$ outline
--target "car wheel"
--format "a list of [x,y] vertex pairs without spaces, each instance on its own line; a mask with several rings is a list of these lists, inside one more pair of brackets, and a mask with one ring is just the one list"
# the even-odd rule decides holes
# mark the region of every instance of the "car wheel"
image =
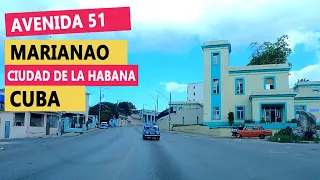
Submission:
[[236,134],[236,138],[241,138],[242,136],[240,134]]
[[157,140],[160,140],[160,137],[157,137]]
[[261,139],[265,139],[265,135],[262,134],[258,137]]
[[143,140],[146,140],[146,138],[147,137],[143,136]]

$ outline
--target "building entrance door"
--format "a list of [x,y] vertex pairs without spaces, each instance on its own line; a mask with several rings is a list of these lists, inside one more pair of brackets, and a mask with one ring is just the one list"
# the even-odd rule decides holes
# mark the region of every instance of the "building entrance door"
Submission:
[[50,133],[50,120],[49,116],[47,116],[46,125],[46,135],[49,135]]
[[10,121],[5,121],[5,138],[9,138],[10,134]]
[[282,122],[283,109],[283,105],[263,105],[262,108],[263,114],[263,118],[264,118],[266,122],[271,123]]

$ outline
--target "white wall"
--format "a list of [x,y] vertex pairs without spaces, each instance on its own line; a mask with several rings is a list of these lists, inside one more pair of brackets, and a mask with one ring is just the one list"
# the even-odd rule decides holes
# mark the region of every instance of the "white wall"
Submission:
[[[4,139],[5,129],[5,121],[10,121],[10,131],[9,138],[18,138],[33,137],[44,136],[46,133],[46,129],[47,115],[53,115],[57,116],[57,114],[53,113],[38,113],[44,115],[43,119],[43,123],[41,120],[42,127],[30,127],[30,112],[25,112],[24,122],[24,126],[15,126],[14,116],[15,112],[0,112],[0,119],[1,117],[0,126],[0,139]],[[50,135],[56,135],[58,129],[56,128],[50,128]]]
[[132,116],[128,116],[128,122],[129,120],[131,123],[129,124],[129,122],[128,123],[128,125],[131,125],[133,126],[138,125],[142,125],[142,120],[141,120],[139,115],[135,114],[130,115]]
[[[4,138],[5,132],[5,123],[6,121],[10,121],[10,131],[9,138],[22,138],[27,136],[27,129],[26,122],[24,122],[24,126],[15,126],[14,123],[14,113],[12,112],[0,112],[1,123],[0,124],[0,139]],[[25,118],[28,117],[29,113],[25,113]]]
[[[188,109],[180,110],[175,113],[171,113],[170,115],[171,121],[170,125],[172,128],[172,125],[177,124],[184,125],[197,124],[197,116],[198,118],[198,124],[203,124],[203,107],[196,109]],[[160,129],[167,130],[169,129],[169,115],[166,116],[161,118],[157,121],[157,125],[158,125]],[[183,119],[184,117],[184,121],[183,123]]]
[[29,127],[28,130],[28,137],[37,137],[46,135],[46,131],[45,127]]
[[3,139],[5,134],[5,123],[6,121],[10,121],[10,127],[11,125],[10,130],[11,130],[12,125],[13,127],[13,113],[9,112],[0,112],[0,139]]
[[199,103],[203,103],[203,84],[202,82],[200,83],[189,83],[187,87],[187,101],[198,101]]

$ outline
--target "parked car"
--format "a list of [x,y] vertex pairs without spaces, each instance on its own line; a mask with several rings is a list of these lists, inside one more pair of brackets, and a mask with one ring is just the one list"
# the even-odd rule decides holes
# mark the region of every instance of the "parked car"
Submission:
[[235,132],[234,128],[232,131],[233,136],[236,136],[237,138],[248,137],[260,137],[258,138],[263,139],[267,136],[271,136],[272,135],[272,131],[270,130],[265,130],[263,127],[259,126],[245,126],[243,129],[237,128]]
[[108,129],[108,123],[106,122],[101,122],[100,130],[101,129]]
[[144,126],[144,128],[142,134],[144,140],[148,139],[149,137],[150,139],[155,138],[156,140],[160,140],[160,131],[159,127],[155,125],[150,125],[152,126]]

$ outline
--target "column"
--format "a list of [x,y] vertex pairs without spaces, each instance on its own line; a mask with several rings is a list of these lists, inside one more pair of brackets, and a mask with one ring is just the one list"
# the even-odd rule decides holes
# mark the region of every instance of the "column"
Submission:
[[24,124],[26,129],[25,128],[26,132],[26,137],[30,136],[29,135],[29,131],[30,123],[31,113],[29,112],[25,112]]

